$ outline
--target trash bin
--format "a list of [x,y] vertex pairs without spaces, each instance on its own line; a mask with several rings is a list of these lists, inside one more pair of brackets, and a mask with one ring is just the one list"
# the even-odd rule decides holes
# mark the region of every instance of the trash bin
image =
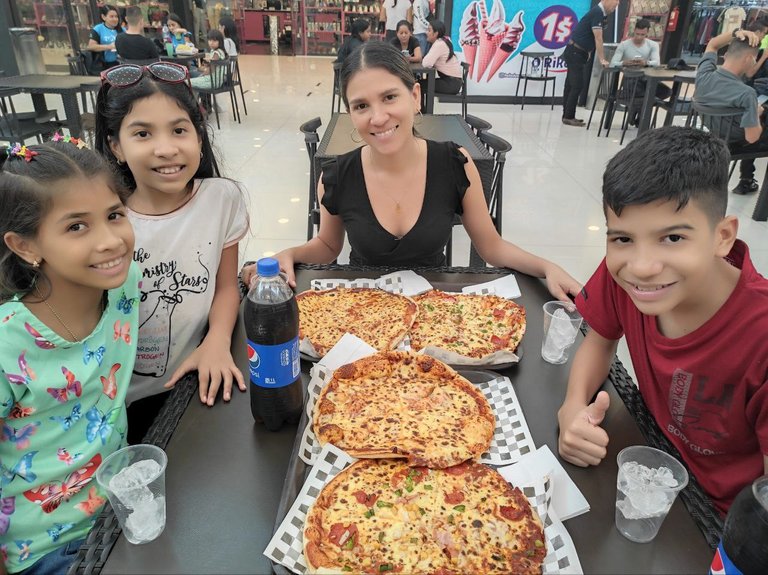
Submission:
[[9,28],[14,56],[19,70],[19,74],[23,75],[32,74],[45,74],[46,70],[43,60],[42,52],[37,39],[38,31],[34,28]]

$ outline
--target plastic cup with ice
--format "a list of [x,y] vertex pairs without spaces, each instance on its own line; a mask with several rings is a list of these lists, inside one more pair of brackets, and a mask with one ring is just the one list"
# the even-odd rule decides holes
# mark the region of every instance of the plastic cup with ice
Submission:
[[617,457],[618,467],[615,521],[617,529],[629,540],[642,543],[651,541],[657,534],[679,491],[688,484],[688,474],[684,466],[671,456],[659,450],[644,446],[630,446],[621,451]]
[[103,461],[96,474],[97,481],[106,492],[119,523],[128,541],[135,544],[147,543],[157,538],[164,530],[166,519],[165,488],[165,471],[168,458],[162,449],[151,445],[133,445],[122,449],[112,454]]
[[552,301],[544,304],[544,331],[541,354],[544,360],[553,364],[562,364],[568,360],[568,353],[575,340],[582,322],[582,318],[573,304],[559,301]]

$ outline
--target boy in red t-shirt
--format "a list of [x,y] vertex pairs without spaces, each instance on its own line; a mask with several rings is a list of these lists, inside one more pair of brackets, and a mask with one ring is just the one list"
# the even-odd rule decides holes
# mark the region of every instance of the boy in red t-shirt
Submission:
[[768,470],[768,281],[755,271],[746,244],[736,238],[739,223],[735,216],[726,216],[729,154],[726,144],[708,134],[688,128],[670,127],[646,132],[609,161],[603,180],[603,199],[607,225],[606,257],[575,301],[591,329],[574,357],[566,397],[558,413],[560,427],[559,450],[563,458],[579,466],[597,465],[605,457],[609,436],[600,426],[610,402],[605,390],[594,396],[606,378],[620,338],[625,335],[642,396],[663,433],[676,446],[691,471],[721,512],[725,513],[739,490]]

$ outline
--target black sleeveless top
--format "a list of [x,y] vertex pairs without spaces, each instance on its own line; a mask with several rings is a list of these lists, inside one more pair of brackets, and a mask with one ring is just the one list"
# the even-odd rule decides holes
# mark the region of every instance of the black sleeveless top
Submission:
[[434,267],[446,265],[444,250],[452,230],[454,215],[463,213],[462,201],[469,184],[464,167],[467,160],[454,142],[438,142],[427,140],[427,161],[426,188],[421,211],[416,223],[401,239],[384,229],[376,218],[370,203],[364,178],[360,148],[324,162],[322,166],[324,190],[322,204],[331,214],[341,216],[351,247],[350,264],[357,265],[419,267]]

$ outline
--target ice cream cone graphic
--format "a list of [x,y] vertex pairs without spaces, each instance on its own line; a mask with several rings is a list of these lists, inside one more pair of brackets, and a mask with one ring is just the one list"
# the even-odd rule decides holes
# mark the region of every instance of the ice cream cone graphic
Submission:
[[460,29],[460,43],[465,61],[469,64],[468,76],[473,78],[473,72],[480,34],[478,16],[478,2],[471,2],[466,8],[462,17]]
[[486,81],[490,81],[497,73],[502,65],[513,55],[519,44],[525,30],[525,26],[523,21],[524,11],[519,11],[511,23],[507,24],[506,31],[497,50],[496,51],[490,64]]
[[[481,20],[480,27],[479,53],[477,63],[477,70],[476,79],[481,79],[492,60],[507,31],[506,28],[504,8],[500,0],[494,0],[490,15],[487,19]],[[483,6],[482,12],[486,11]]]

